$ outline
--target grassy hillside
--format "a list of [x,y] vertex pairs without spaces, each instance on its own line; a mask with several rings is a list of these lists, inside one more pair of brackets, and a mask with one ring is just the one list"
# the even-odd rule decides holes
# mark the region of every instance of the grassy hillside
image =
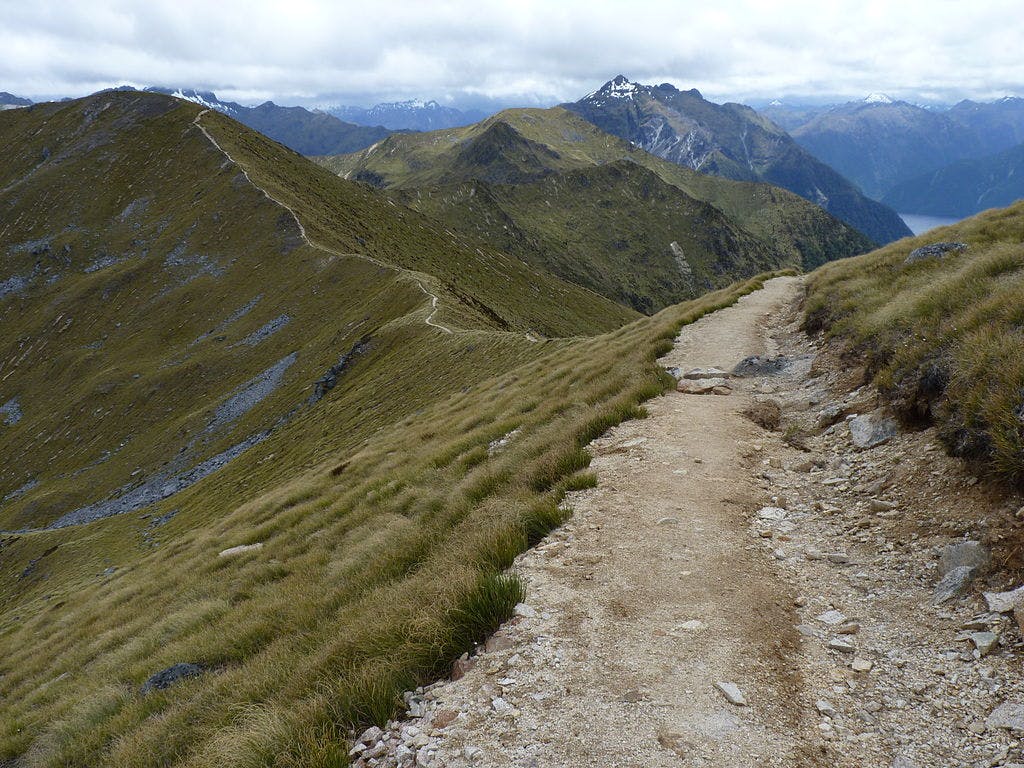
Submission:
[[[812,329],[825,328],[868,354],[872,376],[908,423],[936,423],[945,442],[954,454],[979,461],[979,469],[1018,483],[1024,478],[1024,338],[1020,333],[1024,312],[1024,205],[1019,203],[887,247],[867,255],[822,267],[810,277],[806,324]],[[911,250],[939,241],[967,243],[966,250],[905,263]]]
[[204,462],[247,442],[308,406],[317,384],[361,339],[371,341],[359,364],[389,353],[412,328],[426,338],[438,333],[423,322],[430,312],[427,289],[440,297],[437,320],[466,329],[515,331],[543,336],[575,335],[614,328],[634,316],[623,308],[497,252],[480,250],[365,188],[345,182],[212,111],[202,119],[236,158],[244,158],[253,179],[300,211],[306,230],[324,249],[306,246],[290,212],[265,197],[192,124],[200,109],[156,94],[110,94],[68,105],[45,105],[0,115],[0,133],[13,151],[1,179],[3,216],[0,315],[0,403],[16,402],[21,416],[5,426],[0,455],[0,528],[39,527],[88,504],[162,488]]
[[[644,414],[638,403],[667,385],[653,362],[678,327],[756,287],[756,280],[640,320],[616,304],[449,233],[376,192],[341,180],[222,116],[151,93],[109,95],[0,115],[0,135],[12,152],[1,182],[3,265],[0,334],[0,435],[4,528],[46,525],[64,512],[197,462],[254,433],[263,436],[219,470],[147,507],[80,525],[0,533],[0,764],[16,766],[344,766],[349,728],[392,715],[400,690],[437,675],[509,614],[523,587],[500,571],[567,514],[558,505],[566,489],[591,484],[584,445],[615,422]],[[177,662],[200,665],[201,675],[143,695],[144,680]],[[260,545],[233,555],[218,554],[237,545]],[[232,158],[208,141],[197,120]],[[533,342],[526,334],[566,337]]]
[[[402,193],[398,198],[444,222],[446,226],[513,250],[521,257],[643,311],[694,296],[694,289],[705,290],[771,267],[811,268],[832,259],[866,251],[870,240],[794,194],[767,185],[736,182],[702,174],[658,158],[605,133],[565,109],[511,109],[473,126],[423,134],[395,135],[355,155],[318,159],[327,167],[344,176]],[[634,231],[627,244],[609,228],[608,211],[620,211],[615,224]],[[552,193],[574,210],[570,222],[557,222]],[[672,242],[677,242],[688,264],[682,270]],[[474,199],[475,190],[484,190],[484,199]],[[613,164],[613,173],[600,169]]]
[[533,264],[647,314],[685,298],[692,298],[730,283],[738,276],[786,266],[765,244],[734,224],[712,205],[696,200],[635,163],[619,162],[546,176],[536,182],[510,185],[469,182],[399,194],[397,198],[460,232],[469,233]]

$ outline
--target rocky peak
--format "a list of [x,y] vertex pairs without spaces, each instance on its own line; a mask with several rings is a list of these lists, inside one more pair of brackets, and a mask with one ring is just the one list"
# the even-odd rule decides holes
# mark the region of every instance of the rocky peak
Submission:
[[586,96],[584,100],[594,101],[596,103],[603,103],[608,99],[627,99],[632,98],[637,92],[643,88],[640,84],[632,82],[621,73],[605,84],[599,89]]

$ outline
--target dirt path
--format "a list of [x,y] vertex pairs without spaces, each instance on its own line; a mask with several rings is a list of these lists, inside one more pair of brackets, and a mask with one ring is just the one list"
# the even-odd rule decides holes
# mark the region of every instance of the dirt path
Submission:
[[[806,697],[793,655],[797,646],[792,594],[761,554],[752,552],[747,529],[749,510],[763,498],[738,452],[737,441],[758,439],[760,429],[738,413],[749,397],[741,389],[731,396],[669,394],[649,402],[650,418],[622,425],[593,444],[599,487],[569,499],[576,514],[549,542],[522,557],[518,568],[528,588],[528,612],[492,640],[492,651],[508,643],[509,650],[485,655],[461,682],[447,688],[436,704],[463,713],[437,752],[438,765],[525,766],[631,765],[656,766],[806,766],[815,764],[812,724],[805,723]],[[731,367],[746,356],[766,352],[761,323],[797,293],[797,279],[772,280],[766,288],[684,329],[665,365]],[[717,682],[736,683],[749,705],[732,705],[716,687]]]
[[[669,393],[646,403],[651,417],[622,424],[591,444],[599,487],[568,497],[574,516],[513,566],[527,584],[527,603],[476,653],[457,662],[451,679],[407,693],[408,717],[362,735],[353,752],[357,768],[640,766],[826,766],[837,768],[1023,768],[1024,726],[1024,617],[988,610],[981,592],[1013,589],[1021,582],[989,563],[1005,562],[1024,522],[1024,496],[980,482],[960,461],[944,455],[934,431],[902,432],[891,422],[878,446],[855,446],[852,420],[885,423],[883,404],[848,357],[799,331],[799,278],[771,280],[764,289],[684,329],[662,364],[688,370],[712,365],[727,370],[750,354],[781,355],[775,374],[731,379],[732,395]],[[976,570],[954,595],[939,602],[942,575],[969,561]],[[782,417],[777,430],[763,429],[742,414],[752,404],[775,404]],[[733,683],[747,702],[741,706],[729,701],[716,684]]]

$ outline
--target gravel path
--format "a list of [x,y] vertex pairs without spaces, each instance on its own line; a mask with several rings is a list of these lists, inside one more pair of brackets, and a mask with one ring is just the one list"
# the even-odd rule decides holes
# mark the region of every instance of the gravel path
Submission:
[[[599,487],[570,496],[573,518],[513,566],[527,584],[527,602],[483,647],[456,663],[452,678],[406,694],[407,717],[358,737],[353,753],[356,766],[539,768],[568,766],[815,766],[904,768],[1017,766],[1024,762],[1024,679],[1020,663],[1024,645],[1013,615],[987,612],[981,590],[1017,587],[1011,574],[978,568],[975,581],[946,603],[934,604],[933,596],[952,547],[992,546],[994,563],[1006,554],[999,546],[1024,515],[1023,498],[978,483],[960,462],[942,455],[932,432],[889,431],[881,445],[858,451],[849,420],[878,409],[877,394],[860,384],[864,373],[798,330],[800,280],[786,277],[684,329],[662,364],[683,370],[711,366],[728,370],[748,355],[786,356],[773,374],[723,379],[726,395],[670,393],[649,402],[650,418],[622,424],[591,444]],[[743,415],[752,406],[779,405],[782,422],[773,432]]]

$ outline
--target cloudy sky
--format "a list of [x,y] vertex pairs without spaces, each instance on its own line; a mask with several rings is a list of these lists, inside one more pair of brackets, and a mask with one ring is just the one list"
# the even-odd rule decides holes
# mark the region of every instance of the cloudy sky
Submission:
[[519,0],[515,2],[422,0],[354,1],[123,0],[119,2],[0,0],[0,89],[35,99],[81,95],[120,83],[207,88],[248,104],[270,98],[282,104],[334,102],[364,105],[402,98],[433,98],[456,105],[550,103],[579,98],[619,72],[641,82],[671,82],[680,87],[696,87],[715,101],[796,96],[860,97],[874,91],[918,101],[1024,95],[1024,21],[1019,0],[941,0],[748,2],[744,0],[615,2],[596,0]]

